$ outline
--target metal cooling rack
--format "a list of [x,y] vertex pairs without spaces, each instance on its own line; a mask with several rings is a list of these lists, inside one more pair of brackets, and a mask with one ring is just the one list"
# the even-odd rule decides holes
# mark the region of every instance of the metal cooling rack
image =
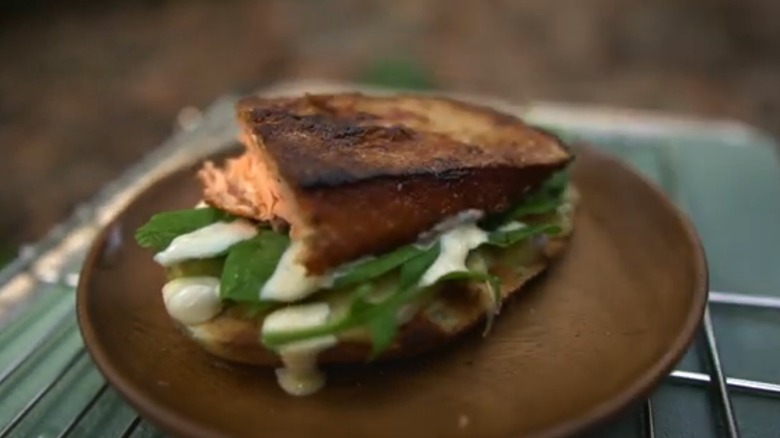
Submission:
[[[21,436],[60,437],[154,437],[162,434],[138,417],[104,381],[87,357],[75,323],[74,292],[82,262],[94,235],[139,192],[164,175],[233,144],[237,130],[233,120],[234,97],[224,97],[202,113],[190,108],[182,111],[177,132],[172,138],[79,208],[69,220],[55,228],[39,242],[22,250],[17,259],[0,272],[0,401],[0,438]],[[645,437],[708,436],[780,436],[780,423],[770,415],[758,415],[765,424],[757,429],[755,411],[780,412],[780,384],[767,379],[736,378],[727,373],[712,314],[722,308],[760,312],[765,323],[777,330],[780,297],[711,290],[700,336],[687,357],[641,408],[594,432],[595,436],[641,436]],[[647,163],[647,151],[660,144],[695,142],[713,144],[728,148],[771,150],[772,140],[739,123],[706,121],[589,107],[578,108],[554,103],[540,103],[521,108],[508,107],[530,120],[571,137],[589,140],[605,147],[643,170]],[[762,408],[746,410],[749,423],[734,410],[733,398],[745,395],[761,399]],[[312,91],[341,89],[345,86],[317,83],[278,85],[268,93],[304,89]],[[652,153],[657,164],[656,181],[668,190],[678,184],[663,171],[667,163]],[[773,367],[780,369],[779,357],[770,355],[741,359],[747,361],[774,361]],[[677,388],[692,388],[697,391],[675,400]],[[684,208],[686,203],[675,189],[670,193]],[[684,418],[675,422],[666,417]],[[490,102],[506,108],[502,102]]]

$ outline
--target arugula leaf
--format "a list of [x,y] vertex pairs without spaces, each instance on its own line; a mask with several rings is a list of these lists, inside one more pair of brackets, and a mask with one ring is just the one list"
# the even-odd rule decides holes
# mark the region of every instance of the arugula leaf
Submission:
[[222,273],[220,288],[220,297],[238,302],[250,302],[255,303],[259,302],[260,289],[271,276],[289,243],[289,237],[269,230],[260,230],[255,237],[238,243],[229,250]]
[[[396,316],[401,307],[426,291],[418,286],[419,280],[440,254],[440,244],[425,249],[412,247],[417,254],[412,255],[412,250],[404,250],[404,257],[410,257],[401,263],[399,283],[396,292],[379,303],[372,303],[367,299],[372,289],[370,283],[363,283],[353,294],[349,312],[344,318],[316,327],[295,331],[265,333],[262,338],[262,342],[271,349],[287,343],[325,335],[332,335],[354,327],[365,326],[370,332],[373,347],[372,359],[390,346],[398,331]],[[487,244],[502,247],[506,247],[539,234],[554,234],[560,232],[560,227],[549,224],[541,224],[508,231],[495,231],[489,234]],[[468,271],[460,271],[447,274],[437,282],[453,280],[486,281],[489,286],[496,302],[500,302],[500,283],[498,278],[486,272]],[[391,271],[391,268],[384,269],[369,269],[371,273]],[[365,263],[381,262],[380,258]],[[366,279],[362,274],[353,278]],[[397,254],[392,258],[400,260],[401,256]]]
[[440,254],[440,245],[436,244],[427,249],[421,250],[422,252],[402,265],[400,275],[399,283],[397,292],[381,302],[374,305],[365,314],[372,341],[372,354],[370,359],[374,359],[391,345],[398,332],[397,315],[401,308],[419,295],[424,289],[417,286],[420,280],[429,267],[433,264]]
[[[385,350],[390,347],[398,332],[397,314],[404,305],[416,298],[428,289],[419,288],[417,284],[428,268],[437,259],[439,252],[438,250],[427,252],[402,267],[401,283],[399,287],[399,291],[385,300],[375,305],[366,312],[368,319],[366,323],[372,340],[372,353],[370,360],[375,358]],[[460,271],[447,274],[438,280],[437,284],[443,281],[454,280],[485,281],[495,284],[499,279],[488,274],[471,271]],[[407,272],[407,276],[404,280],[403,267]]]
[[540,224],[536,225],[529,225],[518,229],[507,231],[496,230],[488,234],[488,244],[505,248],[521,241],[540,234],[554,235],[559,233],[563,230],[560,226],[552,224]]
[[493,229],[512,220],[528,215],[540,215],[553,212],[563,201],[557,198],[552,198],[548,199],[542,198],[540,199],[533,199],[517,205],[502,213],[491,216],[485,219],[481,225],[488,230]]
[[232,215],[211,207],[181,210],[159,213],[152,216],[149,221],[138,229],[135,234],[135,239],[141,247],[150,248],[157,252],[161,251],[168,247],[175,238],[220,221],[229,221],[234,219]]
[[372,352],[369,361],[374,359],[391,346],[398,332],[398,327],[397,316],[394,312],[389,311],[379,314],[367,321],[367,325],[372,343]]
[[570,179],[570,170],[567,166],[567,168],[556,173],[542,183],[541,187],[533,194],[539,197],[556,198],[561,196],[569,183]]
[[418,255],[402,265],[400,273],[399,287],[402,291],[406,291],[417,284],[427,270],[439,256],[441,251],[440,242],[435,244],[426,249],[422,249]]
[[[390,347],[398,332],[397,313],[403,306],[431,289],[418,287],[419,280],[440,254],[439,245],[435,245],[403,264],[397,291],[386,299],[378,303],[371,303],[367,298],[374,288],[369,284],[364,284],[357,288],[353,296],[353,301],[348,314],[343,319],[320,326],[297,331],[267,333],[263,335],[262,342],[271,349],[288,343],[326,335],[333,335],[345,330],[364,325],[368,329],[372,343],[372,354],[369,360],[373,359]],[[448,274],[439,281],[456,280],[485,281],[490,286],[495,301],[500,303],[500,283],[498,278],[487,273],[472,271],[461,271]]]
[[[402,267],[401,282],[399,286],[399,291],[380,303],[366,306],[365,314],[368,319],[366,325],[371,336],[372,344],[372,353],[370,360],[375,358],[385,350],[390,347],[398,332],[397,314],[403,306],[427,290],[416,286],[420,279],[438,256],[439,250],[435,251],[429,251]],[[485,273],[470,271],[461,271],[448,274],[439,279],[437,283],[450,280],[488,281],[492,288],[498,282],[498,278]],[[406,267],[406,279],[402,272]]]
[[422,253],[425,250],[412,245],[406,245],[390,253],[349,266],[346,270],[341,273],[337,273],[334,282],[334,288],[340,288],[353,286],[381,276],[387,273]]
[[487,281],[491,280],[493,276],[492,276],[487,273],[478,272],[474,271],[458,271],[454,272],[451,272],[441,277],[440,277],[438,281],[463,280],[483,281]]
[[[372,359],[390,346],[398,331],[396,316],[402,306],[420,294],[420,289],[416,286],[420,279],[437,258],[440,252],[440,247],[438,244],[401,266],[399,291],[382,302],[369,309],[366,313],[373,316],[367,323],[372,340]],[[541,233],[554,234],[560,232],[560,227],[548,224],[542,224],[504,232],[497,231],[490,234],[488,244],[504,247],[508,246]],[[479,281],[487,282],[495,304],[501,302],[500,282],[499,278],[486,272],[479,272],[471,270],[450,273],[440,278],[437,282],[456,280]]]
[[372,288],[369,283],[358,287],[355,291],[349,313],[342,319],[330,322],[320,326],[294,331],[264,333],[262,337],[263,344],[272,349],[287,343],[303,340],[326,335],[333,335],[355,327],[367,326],[371,335],[373,347],[373,357],[388,347],[397,333],[396,314],[401,307],[419,295],[424,289],[417,287],[418,281],[439,255],[440,249],[438,244],[424,250],[416,256],[406,261],[401,267],[400,277],[397,291],[379,303],[371,303],[367,299]]
[[483,219],[480,224],[485,229],[492,230],[503,224],[526,215],[539,215],[551,213],[563,202],[562,196],[569,182],[570,178],[568,168],[555,174],[549,178],[535,191],[529,195],[520,203],[514,206],[502,213],[491,215]]

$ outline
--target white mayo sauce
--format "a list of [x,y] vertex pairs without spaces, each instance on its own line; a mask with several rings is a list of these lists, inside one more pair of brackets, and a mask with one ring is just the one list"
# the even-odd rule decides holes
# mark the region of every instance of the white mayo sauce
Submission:
[[[420,236],[420,244],[440,242],[440,254],[421,279],[420,286],[428,286],[449,273],[467,270],[466,260],[470,251],[487,241],[488,235],[475,224],[483,214],[475,210],[467,210],[445,220]],[[219,222],[178,237],[163,251],[155,255],[155,261],[165,266],[186,260],[210,257],[219,254],[238,242],[255,237],[257,228],[249,222],[240,219],[229,223]],[[325,385],[325,377],[317,367],[317,355],[337,343],[337,337],[330,335],[284,345],[277,350],[285,367],[276,370],[278,383],[288,394],[300,396],[312,394]],[[216,316],[222,309],[219,293],[219,279],[212,277],[187,277],[173,280],[164,286],[163,295],[167,311],[175,319],[186,325],[198,325]],[[294,240],[282,255],[272,275],[259,292],[261,299],[288,302],[298,301],[332,284],[333,275],[309,276],[305,267],[298,261],[303,248],[303,244]],[[326,323],[331,313],[328,303],[312,303],[285,307],[269,314],[263,321],[262,332],[289,331],[319,326]],[[418,310],[411,306],[398,313],[401,321],[407,320]],[[505,225],[502,230],[507,231],[522,228],[523,224],[516,222]]]
[[220,280],[214,277],[203,276],[199,277],[187,277],[175,279],[165,284],[162,290],[163,300],[167,311],[171,317],[185,325],[196,325],[208,321],[221,312],[222,304],[219,295]]
[[279,261],[273,273],[260,290],[260,300],[273,300],[285,302],[293,302],[305,298],[318,290],[329,286],[333,279],[329,276],[309,276],[307,270],[299,261],[299,257],[304,248],[303,244],[299,241],[293,241],[285,251]]
[[507,223],[498,228],[497,230],[501,232],[509,232],[521,229],[526,228],[526,224],[523,223],[518,221],[511,221]]
[[440,249],[440,254],[434,262],[423,275],[419,284],[424,287],[432,285],[440,278],[450,273],[468,270],[465,264],[469,251],[477,247],[488,240],[488,234],[472,223],[460,225],[442,234],[439,239]]
[[[320,352],[336,344],[337,340],[335,336],[330,335],[287,344],[277,349],[284,366],[276,370],[277,380],[281,388],[289,394],[297,396],[309,395],[321,389],[325,383],[325,375],[317,368],[317,357]],[[265,318],[262,328],[262,334],[277,331],[290,331],[316,327],[326,323],[331,311],[330,306],[325,303],[312,303],[285,307],[273,312]]]
[[472,224],[476,222],[484,216],[484,212],[474,209],[461,211],[457,214],[447,218],[435,225],[432,229],[420,234],[418,241],[419,245],[425,246],[436,241],[439,236],[460,226],[466,224]]
[[163,266],[167,266],[187,260],[207,258],[220,254],[236,243],[254,237],[257,233],[257,228],[250,222],[238,219],[231,222],[218,222],[177,237],[171,242],[167,248],[154,256],[154,260]]
[[[355,264],[371,258],[366,257],[347,264],[335,270],[330,274],[322,276],[309,276],[306,268],[299,261],[301,253],[305,247],[301,242],[293,241],[282,256],[273,273],[260,290],[260,299],[287,302],[295,302],[333,284],[333,279]],[[446,247],[449,252],[456,251],[454,241],[465,237],[473,240],[475,235],[473,230],[479,230],[474,223],[483,217],[483,212],[476,210],[466,210],[444,220],[425,233],[420,236],[420,242],[429,244],[438,238],[445,239],[449,242]],[[484,241],[484,239],[465,250],[462,261],[456,266],[463,267],[469,249],[473,249]],[[442,270],[446,265],[445,258],[439,257],[437,269]],[[445,254],[445,244],[442,240],[442,253]],[[433,284],[438,277],[427,284]],[[453,260],[454,254],[448,260]]]

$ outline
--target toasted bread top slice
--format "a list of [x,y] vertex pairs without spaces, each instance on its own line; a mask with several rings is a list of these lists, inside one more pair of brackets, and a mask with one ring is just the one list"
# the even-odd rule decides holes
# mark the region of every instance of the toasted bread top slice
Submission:
[[429,175],[444,178],[459,176],[465,169],[499,167],[521,168],[532,165],[555,165],[568,160],[569,152],[552,136],[531,128],[512,116],[501,114],[490,109],[442,98],[401,96],[391,97],[371,97],[358,94],[307,96],[297,99],[262,99],[254,96],[243,100],[238,104],[238,117],[250,139],[262,145],[286,183],[302,189],[313,189],[359,182],[378,177],[402,177]]
[[564,167],[572,158],[567,148],[553,136],[528,126],[518,119],[491,109],[443,98],[415,96],[372,97],[359,94],[338,94],[271,99],[248,97],[239,102],[237,110],[247,150],[243,157],[229,161],[222,170],[207,162],[200,175],[205,187],[204,196],[207,202],[227,211],[260,220],[282,220],[291,226],[291,237],[304,241],[303,263],[311,273],[319,273],[363,256],[385,252],[410,242],[445,218],[467,209],[477,209],[490,213],[507,209],[555,171]]

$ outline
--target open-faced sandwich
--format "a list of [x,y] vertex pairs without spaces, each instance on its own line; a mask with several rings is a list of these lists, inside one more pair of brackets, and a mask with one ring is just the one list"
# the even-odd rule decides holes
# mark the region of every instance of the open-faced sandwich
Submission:
[[567,176],[572,154],[558,139],[511,116],[486,108],[445,98],[422,96],[368,96],[355,93],[281,98],[246,97],[236,107],[245,151],[221,164],[206,162],[198,174],[204,202],[193,208],[156,214],[136,232],[137,243],[156,252],[153,259],[167,270],[168,281],[161,290],[166,310],[186,335],[209,352],[231,361],[275,367],[280,386],[290,394],[303,395],[316,391],[325,383],[317,363],[352,363],[416,355],[455,339],[484,321],[487,329],[504,302],[562,252],[572,228],[577,195]]

